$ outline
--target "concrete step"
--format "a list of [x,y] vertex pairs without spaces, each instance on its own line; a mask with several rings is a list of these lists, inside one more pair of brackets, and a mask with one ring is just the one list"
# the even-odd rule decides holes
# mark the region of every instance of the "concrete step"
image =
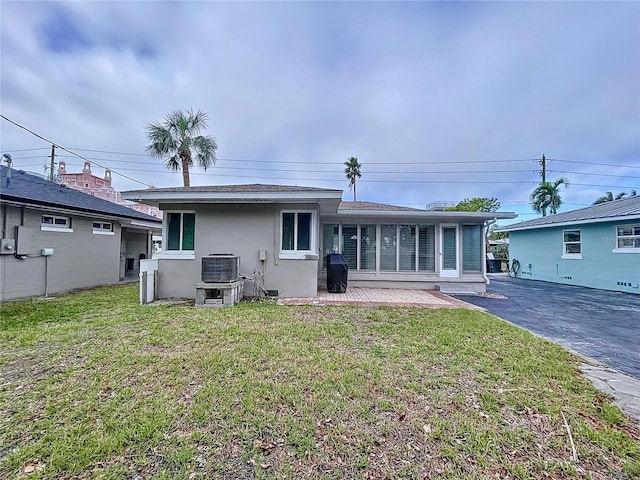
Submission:
[[448,295],[465,295],[474,296],[478,294],[471,285],[461,284],[454,284],[442,284],[436,285],[436,290]]

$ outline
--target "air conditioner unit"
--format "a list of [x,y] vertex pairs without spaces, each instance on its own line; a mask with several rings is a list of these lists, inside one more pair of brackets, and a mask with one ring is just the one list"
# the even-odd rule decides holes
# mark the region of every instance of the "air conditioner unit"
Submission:
[[215,282],[231,282],[238,279],[240,257],[232,254],[211,254],[202,258],[202,263],[201,278],[202,282],[210,283]]

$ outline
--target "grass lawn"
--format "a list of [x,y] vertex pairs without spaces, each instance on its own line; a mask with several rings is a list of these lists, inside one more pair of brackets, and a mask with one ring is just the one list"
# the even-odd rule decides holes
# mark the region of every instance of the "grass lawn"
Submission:
[[[0,478],[103,478],[107,479],[282,478],[636,478],[640,477],[639,429],[578,372],[578,359],[565,350],[487,314],[472,310],[371,307],[284,307],[269,303],[243,303],[232,308],[198,309],[188,306],[138,306],[136,284],[80,292],[54,299],[17,301],[2,305],[0,324]],[[562,416],[571,428],[571,439]]]

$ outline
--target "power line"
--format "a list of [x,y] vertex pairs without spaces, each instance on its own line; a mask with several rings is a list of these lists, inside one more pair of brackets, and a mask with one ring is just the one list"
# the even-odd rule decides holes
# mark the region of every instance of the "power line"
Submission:
[[[85,157],[61,146],[50,140],[42,136],[22,125],[21,125],[5,116],[5,115],[0,114],[0,117],[12,124],[30,133],[40,139],[49,143],[54,147],[56,147],[88,162],[93,163],[98,166],[102,168],[108,168],[101,165],[91,161]],[[151,185],[128,176],[120,173],[112,169],[112,172],[122,177],[135,182],[139,183],[148,187],[153,187]]]

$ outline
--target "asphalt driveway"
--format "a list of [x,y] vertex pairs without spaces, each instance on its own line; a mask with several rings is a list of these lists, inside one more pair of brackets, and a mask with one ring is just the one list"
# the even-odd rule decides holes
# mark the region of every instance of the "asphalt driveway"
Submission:
[[467,296],[459,298],[485,309],[495,315],[527,329],[554,342],[562,345],[584,356],[598,360],[620,371],[640,379],[640,295],[614,292],[524,279],[504,277],[492,277],[487,292],[508,298],[494,298],[479,296]]

